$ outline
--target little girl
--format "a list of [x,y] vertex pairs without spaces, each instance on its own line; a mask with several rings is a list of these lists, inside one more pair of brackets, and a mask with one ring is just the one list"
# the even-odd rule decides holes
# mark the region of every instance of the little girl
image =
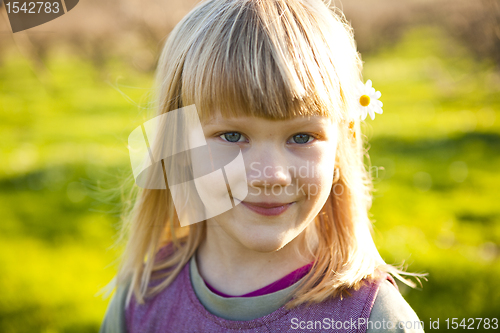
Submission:
[[[186,222],[183,211],[200,211],[200,204],[191,204],[188,199],[181,208],[173,189],[175,176],[166,160],[156,161],[167,184],[157,187],[146,186],[135,177],[141,188],[121,234],[128,239],[115,283],[118,290],[110,303],[100,332],[305,332],[399,332],[422,331],[423,325],[400,294],[391,275],[412,286],[401,274],[413,275],[385,263],[374,245],[368,213],[371,203],[371,179],[363,162],[365,153],[359,123],[369,111],[372,120],[381,105],[372,89],[360,98],[358,87],[361,77],[361,63],[349,25],[331,8],[320,0],[205,0],[194,9],[174,28],[166,43],[157,69],[158,97],[158,116],[174,115],[181,110],[196,110],[203,142],[211,149],[237,149],[242,159],[244,186],[236,190],[229,171],[220,172],[230,206],[217,213],[207,213],[222,204],[215,187],[208,186],[200,196],[213,200],[202,209],[204,217]],[[191,151],[192,171],[214,160],[194,158]],[[180,133],[173,127],[164,133],[166,142]],[[146,126],[139,128],[140,135],[149,131]]]

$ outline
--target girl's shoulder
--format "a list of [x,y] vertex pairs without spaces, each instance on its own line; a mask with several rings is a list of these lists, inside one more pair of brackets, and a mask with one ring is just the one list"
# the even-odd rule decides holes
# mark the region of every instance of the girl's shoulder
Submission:
[[[102,323],[100,328],[99,333],[126,333],[126,299],[130,287],[130,283],[126,284],[121,284],[117,286],[114,294],[110,301]],[[155,256],[155,263],[161,262],[171,256],[176,252],[176,247],[172,242],[161,246],[156,255]]]
[[368,325],[367,333],[386,332],[423,332],[423,327],[417,315],[401,294],[393,279],[390,277],[381,282],[375,301],[370,314],[369,321],[372,323]]
[[100,328],[99,333],[126,333],[126,324],[124,307],[129,285],[119,285],[116,290],[108,305],[103,321]]

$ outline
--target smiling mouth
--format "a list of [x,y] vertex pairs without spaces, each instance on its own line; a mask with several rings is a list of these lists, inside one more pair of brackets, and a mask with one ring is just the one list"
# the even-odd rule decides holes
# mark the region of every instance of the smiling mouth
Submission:
[[281,214],[287,210],[290,206],[294,204],[294,202],[288,203],[277,203],[255,202],[257,203],[241,201],[241,205],[242,204],[249,209],[259,214],[266,216],[276,216]]

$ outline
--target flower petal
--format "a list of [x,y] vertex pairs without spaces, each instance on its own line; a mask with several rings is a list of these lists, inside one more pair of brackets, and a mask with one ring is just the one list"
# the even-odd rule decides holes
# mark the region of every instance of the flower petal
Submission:
[[362,107],[361,114],[361,120],[365,120],[367,116],[367,109],[365,106],[363,109]]
[[365,86],[368,88],[372,88],[372,82],[369,78],[369,81],[368,79]]
[[371,108],[368,110],[369,112],[370,117],[373,121],[375,117],[375,114],[372,108]]
[[376,91],[375,95],[377,100],[378,99],[381,97],[381,92],[380,91]]

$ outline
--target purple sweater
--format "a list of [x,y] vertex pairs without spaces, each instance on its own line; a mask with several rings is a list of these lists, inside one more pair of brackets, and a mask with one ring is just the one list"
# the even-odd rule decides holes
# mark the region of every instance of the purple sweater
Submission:
[[[314,332],[365,332],[367,322],[381,283],[384,279],[371,283],[367,283],[358,290],[351,292],[351,297],[333,298],[327,301],[309,306],[303,305],[287,310],[284,306],[265,316],[250,321],[234,321],[221,318],[207,311],[199,301],[191,285],[189,267],[189,262],[172,283],[160,293],[141,305],[137,304],[133,296],[125,314],[127,326],[129,333],[155,332],[173,332],[177,333],[188,332],[230,332],[234,331],[245,332],[300,332],[312,327]],[[388,276],[389,281],[393,279]]]

